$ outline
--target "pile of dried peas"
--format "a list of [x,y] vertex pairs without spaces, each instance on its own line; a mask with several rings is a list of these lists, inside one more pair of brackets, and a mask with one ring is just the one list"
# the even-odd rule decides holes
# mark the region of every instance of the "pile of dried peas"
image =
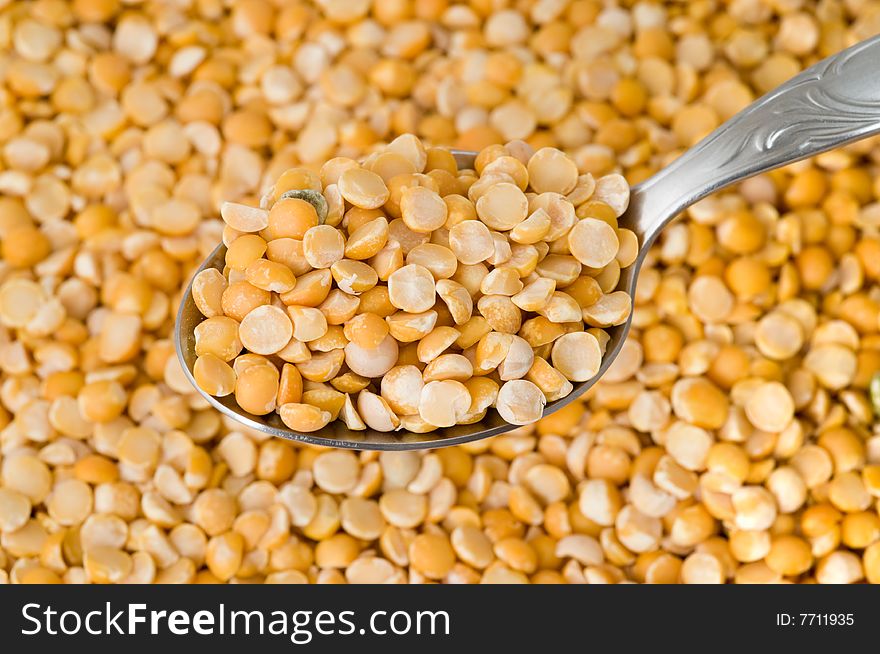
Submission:
[[229,202],[221,205],[226,249],[224,272],[207,268],[194,277],[192,294],[204,320],[195,327],[194,381],[211,396],[234,395],[238,406],[257,416],[277,411],[284,424],[298,432],[315,432],[337,418],[350,430],[430,432],[437,428],[479,422],[492,407],[511,425],[536,423],[545,404],[571,394],[573,385],[596,377],[609,337],[603,328],[619,325],[630,317],[631,297],[617,288],[622,269],[633,263],[639,250],[636,234],[616,224],[629,203],[629,187],[622,175],[580,175],[574,162],[557,148],[534,149],[522,141],[486,147],[476,157],[474,170],[460,171],[450,151],[425,147],[417,137],[405,133],[361,163],[340,156],[325,163],[317,174],[303,167],[285,171],[256,207]]
[[115,0],[36,0],[0,6],[0,581],[16,582],[571,582],[880,582],[880,431],[869,388],[880,367],[880,155],[875,138],[763,176],[695,207],[665,231],[643,270],[633,309],[634,331],[619,360],[582,402],[496,439],[425,453],[357,453],[305,447],[243,431],[211,410],[185,381],[169,340],[182,285],[222,237],[221,203],[258,205],[262,192],[288,168],[319,166],[337,155],[361,160],[402,133],[413,133],[428,144],[476,150],[513,140],[567,151],[583,175],[621,172],[632,185],[647,177],[746,104],[819,59],[880,31],[880,4],[874,0],[704,0],[675,2],[377,0],[132,2]]

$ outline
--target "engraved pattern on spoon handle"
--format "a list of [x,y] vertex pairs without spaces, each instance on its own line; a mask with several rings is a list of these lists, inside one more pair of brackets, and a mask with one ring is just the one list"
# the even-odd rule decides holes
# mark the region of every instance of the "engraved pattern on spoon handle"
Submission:
[[638,233],[644,234],[643,247],[647,247],[666,223],[688,206],[720,189],[753,176],[867,137],[880,132],[880,35],[857,44],[814,65],[754,102],[722,125],[660,172],[633,189],[633,211],[630,217]]

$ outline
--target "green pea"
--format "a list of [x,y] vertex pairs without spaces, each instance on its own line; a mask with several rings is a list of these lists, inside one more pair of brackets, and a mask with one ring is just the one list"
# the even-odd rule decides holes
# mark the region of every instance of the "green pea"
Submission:
[[877,372],[873,377],[870,384],[870,395],[875,414],[879,420],[880,418],[880,372]]
[[278,199],[295,198],[304,200],[308,202],[315,208],[320,225],[325,224],[329,209],[327,201],[321,193],[311,189],[294,189],[284,192]]

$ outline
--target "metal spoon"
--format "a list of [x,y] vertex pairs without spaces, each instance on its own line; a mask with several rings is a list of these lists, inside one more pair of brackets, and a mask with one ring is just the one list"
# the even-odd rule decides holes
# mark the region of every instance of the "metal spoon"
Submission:
[[[880,133],[880,36],[860,43],[809,68],[740,112],[657,174],[633,188],[629,208],[619,219],[619,225],[635,231],[641,245],[637,260],[622,273],[618,288],[633,295],[641,265],[661,229],[683,210],[717,190],[753,176],[875,134]],[[218,410],[246,426],[279,437],[327,446],[360,449],[395,450],[414,449],[454,445],[495,435],[514,429],[491,410],[480,423],[450,427],[425,434],[402,432],[351,431],[338,421],[315,433],[297,433],[287,428],[275,413],[259,417],[240,410],[232,396],[217,399],[203,392],[195,383],[191,373],[195,358],[194,328],[203,319],[194,302],[190,282],[179,308],[174,342],[185,373],[199,393]],[[593,379],[577,384],[569,396],[545,405],[544,416],[579,398],[604,374],[619,352],[631,325],[627,323],[607,330],[611,337],[600,370]],[[196,271],[211,267],[223,270],[226,247],[220,245]],[[454,152],[459,168],[473,168],[475,152]]]

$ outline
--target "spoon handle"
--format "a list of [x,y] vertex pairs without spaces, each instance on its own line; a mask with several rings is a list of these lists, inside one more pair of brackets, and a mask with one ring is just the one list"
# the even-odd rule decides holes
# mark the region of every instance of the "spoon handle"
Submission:
[[759,99],[727,121],[664,169],[633,189],[629,217],[636,232],[644,235],[642,248],[647,248],[663,226],[684,209],[720,189],[753,176],[875,134],[880,133],[880,37],[873,37],[819,62]]

